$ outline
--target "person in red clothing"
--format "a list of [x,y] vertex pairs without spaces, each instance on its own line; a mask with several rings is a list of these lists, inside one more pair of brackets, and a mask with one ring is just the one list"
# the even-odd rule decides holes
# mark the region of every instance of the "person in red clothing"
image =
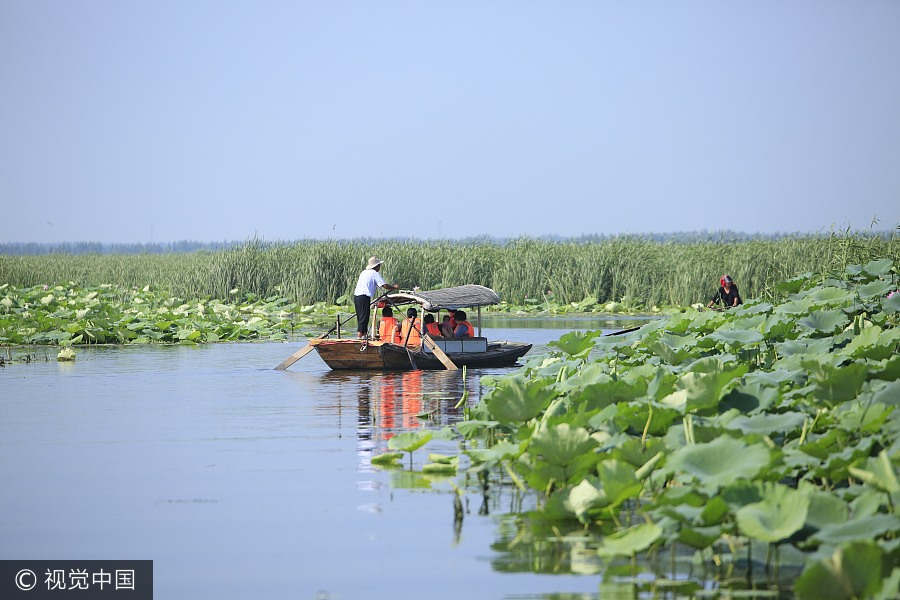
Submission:
[[432,314],[426,314],[423,321],[427,332],[432,338],[438,337],[442,337],[442,333],[440,328],[436,322]]
[[454,337],[454,331],[451,325],[452,319],[449,315],[445,315],[442,320],[441,328],[442,336],[445,337]]
[[468,322],[466,313],[459,309],[455,314],[456,327],[454,333],[454,337],[458,338],[475,337],[475,330],[471,323]]
[[393,317],[393,313],[391,307],[385,307],[382,311],[382,319],[379,325],[379,339],[383,341],[398,344],[400,343],[400,328],[397,319]]

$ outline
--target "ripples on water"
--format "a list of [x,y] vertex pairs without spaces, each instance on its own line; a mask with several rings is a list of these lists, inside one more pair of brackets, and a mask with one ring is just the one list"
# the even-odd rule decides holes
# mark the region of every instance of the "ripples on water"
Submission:
[[[462,418],[462,408],[454,408],[463,393],[462,374],[441,371],[392,373],[332,372],[313,354],[282,374],[271,369],[297,346],[270,343],[199,346],[105,347],[80,350],[75,364],[48,362],[12,365],[0,370],[0,475],[5,484],[0,504],[0,558],[153,558],[157,598],[285,596],[347,598],[568,597],[594,597],[604,589],[628,596],[637,591],[631,579],[604,581],[588,541],[554,542],[516,515],[534,503],[493,482],[485,494],[477,480],[431,477],[373,467],[370,461],[397,432],[450,425]],[[536,320],[509,330],[498,320],[485,333],[492,338],[535,342],[534,355],[570,328],[617,327],[617,323],[551,320],[568,329],[546,329]],[[457,442],[437,440],[413,454],[413,468],[418,471],[430,452],[458,454]],[[470,370],[466,384],[471,404],[483,397],[479,376],[507,371]],[[455,519],[451,481],[465,487],[464,513]]]

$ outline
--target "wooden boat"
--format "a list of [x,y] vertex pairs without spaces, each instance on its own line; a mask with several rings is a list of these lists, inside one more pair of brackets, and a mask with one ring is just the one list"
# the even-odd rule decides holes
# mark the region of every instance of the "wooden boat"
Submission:
[[[496,304],[501,300],[495,291],[475,284],[429,291],[404,291],[391,294],[385,299],[388,304],[394,306],[417,303],[426,312],[436,313],[436,321],[440,323],[440,311],[473,308],[478,308],[476,323],[478,337],[468,338],[433,338],[434,344],[442,350],[457,367],[467,366],[474,368],[503,367],[515,365],[517,360],[531,349],[531,344],[511,342],[490,342],[481,335],[481,306]],[[427,345],[412,347],[374,339],[338,339],[316,338],[309,342],[331,369],[404,370],[427,369],[443,369],[444,365]],[[372,319],[372,332],[377,331],[377,323]]]

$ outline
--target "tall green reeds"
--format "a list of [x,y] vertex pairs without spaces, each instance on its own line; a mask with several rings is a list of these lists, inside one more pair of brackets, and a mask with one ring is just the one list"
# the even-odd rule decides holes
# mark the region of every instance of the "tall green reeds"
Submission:
[[694,303],[711,297],[723,272],[732,275],[745,297],[764,295],[776,282],[806,271],[841,271],[846,264],[864,262],[873,256],[889,257],[900,263],[900,242],[895,238],[847,234],[833,236],[732,242],[660,242],[626,237],[590,243],[540,241],[526,238],[508,244],[393,241],[371,243],[331,241],[270,245],[253,240],[238,248],[212,252],[130,255],[82,255],[0,256],[0,282],[23,286],[74,281],[85,286],[107,283],[142,287],[149,284],[182,297],[228,297],[232,289],[261,296],[279,294],[305,304],[320,301],[332,302],[349,293],[368,256],[375,254],[385,259],[384,276],[404,287],[428,289],[474,282],[494,288],[506,300],[514,304],[552,296],[557,302],[577,302],[590,295],[601,301],[628,299],[643,306]]

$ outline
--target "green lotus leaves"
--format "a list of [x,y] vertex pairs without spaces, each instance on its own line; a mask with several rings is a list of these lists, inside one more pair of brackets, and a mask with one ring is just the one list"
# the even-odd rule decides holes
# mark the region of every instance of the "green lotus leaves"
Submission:
[[528,384],[523,378],[514,377],[507,380],[492,391],[486,399],[486,405],[493,418],[502,423],[511,423],[528,421],[536,416],[549,405],[555,394],[552,390],[543,385]]
[[683,374],[676,382],[676,391],[662,399],[660,403],[686,413],[697,410],[712,408],[717,406],[727,387],[732,381],[742,376],[748,369],[748,365],[740,365],[730,369],[714,370],[710,372],[695,372],[691,371]]
[[841,523],[837,523],[823,527],[813,536],[814,540],[825,544],[834,545],[861,540],[871,540],[887,533],[893,533],[900,532],[900,518],[893,515],[881,514],[874,515],[857,518]]
[[577,518],[583,522],[587,522],[589,512],[596,508],[603,507],[608,504],[606,495],[599,485],[595,485],[589,478],[585,478],[570,490],[565,501],[565,507],[573,513]]
[[745,329],[723,330],[719,329],[708,337],[728,345],[741,346],[753,345],[763,341],[764,338],[761,332],[751,329]]
[[900,491],[900,485],[895,468],[891,462],[886,451],[882,450],[878,456],[868,460],[865,468],[861,468],[849,467],[849,473],[854,477],[888,494],[894,494]]
[[861,541],[838,548],[830,558],[808,565],[796,582],[795,591],[799,600],[848,600],[873,597],[882,586],[882,550],[876,545],[868,541]]
[[661,527],[654,523],[645,523],[618,532],[612,535],[604,537],[598,552],[601,556],[629,556],[648,548],[661,537],[663,532]]
[[756,380],[735,386],[722,400],[719,406],[722,411],[734,408],[744,413],[753,413],[767,410],[778,402],[780,395],[778,383],[768,384]]
[[433,438],[433,432],[422,430],[401,433],[395,435],[388,440],[388,447],[393,450],[398,450],[404,452],[412,452],[428,443]]
[[626,463],[615,460],[606,460],[598,464],[598,474],[608,505],[613,509],[626,500],[637,497],[641,490],[642,486],[636,475],[635,468]]
[[386,452],[371,458],[371,462],[373,465],[384,466],[396,466],[397,462],[403,457],[403,452]]
[[818,338],[822,335],[831,335],[842,329],[849,323],[849,319],[843,311],[837,309],[816,311],[799,320],[798,323],[808,334],[816,335]]
[[591,453],[596,446],[596,442],[584,428],[574,428],[565,423],[540,431],[532,437],[529,452],[540,455],[544,461],[551,464],[563,466],[572,464],[579,458],[585,454]]
[[667,460],[667,469],[671,471],[681,471],[698,480],[705,488],[714,490],[739,478],[752,478],[769,465],[770,453],[766,447],[760,444],[749,444],[729,436],[721,436],[708,443],[687,445],[675,451]]
[[889,274],[893,266],[892,259],[884,258],[882,259],[874,260],[870,261],[863,266],[863,271],[873,277],[879,277]]
[[766,542],[777,542],[789,537],[803,526],[806,520],[810,500],[808,495],[779,484],[766,485],[763,500],[741,507],[735,514],[739,529],[744,535]]
[[739,416],[727,423],[726,429],[741,431],[745,434],[757,433],[763,435],[771,435],[776,433],[785,434],[798,431],[807,417],[802,413],[788,412],[787,413],[761,414],[750,416]]
[[883,299],[881,303],[884,313],[890,315],[897,314],[900,310],[900,292],[895,292],[889,297]]
[[863,299],[885,296],[891,291],[895,289],[894,285],[891,281],[885,280],[876,280],[867,284],[859,286],[857,289],[859,296]]
[[800,489],[809,497],[809,504],[806,519],[806,524],[817,529],[846,522],[849,515],[849,506],[845,502],[833,494],[818,489],[812,486],[806,486]]
[[819,360],[804,361],[803,365],[809,370],[811,384],[815,385],[814,397],[818,400],[824,401],[832,405],[852,399],[858,394],[867,375],[868,369],[866,365],[858,362],[839,367]]
[[484,463],[497,463],[503,460],[517,457],[521,451],[519,445],[504,440],[487,449],[475,448],[469,448],[464,451],[472,460],[475,464]]
[[824,305],[837,305],[845,303],[853,299],[853,294],[850,290],[832,286],[824,286],[815,288],[803,293],[804,299],[810,300],[815,306]]
[[556,347],[571,356],[586,356],[593,346],[593,339],[600,335],[601,331],[594,331],[584,332],[574,331],[564,335],[558,340],[549,342],[549,345]]
[[877,325],[862,329],[858,335],[853,338],[847,346],[842,349],[841,353],[857,358],[868,358],[877,360],[889,358],[894,354],[900,337],[900,329],[894,328],[884,331]]

